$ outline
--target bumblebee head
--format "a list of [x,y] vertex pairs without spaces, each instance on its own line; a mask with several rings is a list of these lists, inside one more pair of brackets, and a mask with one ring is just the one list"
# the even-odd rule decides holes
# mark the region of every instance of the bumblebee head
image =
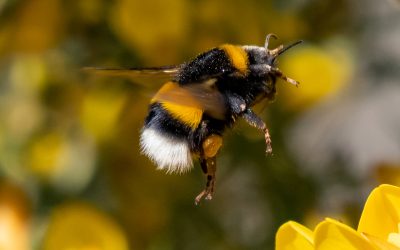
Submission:
[[276,35],[271,33],[266,36],[265,46],[264,46],[266,51],[267,57],[267,63],[272,66],[273,65],[276,63],[276,58],[280,55],[282,54],[289,49],[303,42],[304,41],[300,40],[291,44],[287,46],[285,46],[281,45],[274,49],[269,49],[269,42],[271,37],[275,39],[277,39],[277,37]]
[[277,36],[274,34],[269,34],[266,36],[265,47],[262,49],[265,49],[265,57],[264,62],[271,66],[270,72],[276,77],[280,78],[296,86],[298,86],[299,83],[297,81],[287,77],[277,68],[276,69],[277,60],[276,62],[277,57],[289,49],[303,42],[304,41],[300,40],[291,44],[287,46],[285,46],[281,45],[274,49],[269,49],[269,42],[271,37],[272,37],[277,40]]

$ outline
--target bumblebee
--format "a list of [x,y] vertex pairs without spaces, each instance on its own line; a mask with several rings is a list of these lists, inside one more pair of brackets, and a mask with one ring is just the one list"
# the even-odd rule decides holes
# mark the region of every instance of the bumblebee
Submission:
[[262,99],[272,100],[276,93],[275,85],[278,77],[296,86],[298,82],[285,76],[276,66],[277,62],[277,57],[290,48],[302,42],[302,40],[285,47],[281,45],[274,49],[268,49],[270,38],[278,38],[273,34],[267,34],[264,47],[249,45],[240,46],[225,44],[202,53],[189,62],[178,65],[153,68],[109,69],[94,68],[98,71],[120,75],[156,75],[163,74],[169,77],[168,81],[159,89],[150,101],[149,111],[140,134],[140,146],[142,153],[148,157],[156,164],[158,169],[165,170],[170,173],[184,173],[193,168],[193,159],[198,159],[202,170],[206,177],[206,187],[195,199],[196,206],[202,199],[211,200],[213,195],[216,180],[217,154],[223,142],[222,136],[225,130],[232,127],[238,118],[244,119],[249,125],[261,130],[264,134],[267,154],[272,154],[271,138],[266,123],[253,112],[252,107]]

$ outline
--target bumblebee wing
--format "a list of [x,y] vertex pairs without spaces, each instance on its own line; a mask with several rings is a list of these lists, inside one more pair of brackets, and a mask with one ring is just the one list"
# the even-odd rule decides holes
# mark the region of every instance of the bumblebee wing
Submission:
[[[226,112],[226,105],[222,94],[216,89],[214,84],[216,79],[209,76],[208,79],[201,82],[192,83],[188,83],[183,86],[176,85],[174,88],[170,88],[166,91],[160,91],[152,98],[162,102],[168,102],[184,106],[199,108],[203,110],[207,114],[216,119],[224,120]],[[173,66],[168,66],[145,68],[126,68],[128,69],[114,68],[88,67],[83,68],[83,71],[100,75],[110,76],[127,77],[131,79],[135,82],[145,86],[154,88],[154,86],[172,79],[176,77],[183,65],[171,65]]]
[[150,76],[148,77],[161,76],[167,76],[172,77],[176,76],[179,71],[181,67],[180,65],[172,65],[168,66],[155,67],[141,68],[114,68],[92,67],[84,67],[83,70],[88,72],[92,72],[97,74],[113,76],[120,76],[137,77]]
[[119,77],[123,77],[131,79],[134,82],[145,86],[154,85],[154,82],[161,83],[172,79],[177,76],[181,68],[181,65],[171,65],[169,66],[154,67],[142,68],[114,68],[92,67],[85,67],[82,69],[84,73],[85,72],[103,76]]
[[187,84],[183,86],[176,85],[173,87],[165,91],[159,91],[154,98],[160,102],[166,102],[173,103],[179,105],[198,108],[203,110],[205,114],[206,114],[216,119],[224,120],[226,116],[226,103],[224,98],[222,94],[216,89],[214,85],[209,83],[215,81],[212,79],[200,84],[198,83]]

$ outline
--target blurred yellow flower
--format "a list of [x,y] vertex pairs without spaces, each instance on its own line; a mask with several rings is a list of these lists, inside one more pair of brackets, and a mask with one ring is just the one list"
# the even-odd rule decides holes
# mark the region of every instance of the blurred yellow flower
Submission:
[[93,143],[89,140],[78,133],[69,136],[59,131],[50,131],[35,138],[28,149],[24,163],[28,166],[30,171],[41,180],[49,183],[59,190],[70,192],[77,192],[86,186],[94,174],[95,166],[94,162],[95,154]]
[[2,44],[4,47],[0,49],[7,52],[11,49],[16,51],[25,52],[40,52],[51,47],[56,45],[63,29],[63,13],[61,4],[59,0],[38,0],[36,1],[26,1],[20,4],[11,22],[7,24],[5,29],[6,31],[5,38],[6,42]]
[[282,95],[282,103],[288,108],[296,110],[300,110],[308,107],[316,103],[322,99],[337,93],[349,82],[353,69],[353,63],[349,51],[345,47],[333,46],[324,49],[314,46],[304,46],[299,46],[287,53],[282,59],[280,66],[282,70],[290,77],[300,82],[299,88],[295,88],[286,84],[280,86],[280,95]]
[[385,184],[378,187],[372,191],[365,205],[359,224],[357,231],[346,225],[338,221],[328,218],[318,224],[313,232],[309,229],[295,222],[290,221],[282,225],[279,229],[276,235],[276,250],[303,249],[320,249],[324,250],[347,249],[395,249],[400,250],[400,188],[395,186]]
[[28,164],[30,168],[33,172],[46,179],[50,177],[54,173],[56,169],[60,164],[59,160],[65,160],[65,157],[62,156],[66,150],[66,143],[65,138],[63,138],[61,134],[53,132],[54,133],[48,133],[34,141],[29,151],[28,160]]
[[6,181],[1,181],[0,184],[0,249],[5,250],[25,250],[30,249],[29,241],[30,233],[31,205],[26,193],[19,187]]
[[153,63],[167,64],[173,62],[181,48],[181,43],[184,39],[188,30],[188,13],[186,5],[186,1],[182,0],[169,1],[157,0],[153,1],[131,0],[117,0],[110,17],[110,21],[117,35],[129,46],[134,49],[137,53]]
[[81,121],[83,125],[87,132],[99,140],[107,139],[115,132],[114,129],[120,113],[125,103],[126,99],[126,94],[121,91],[116,91],[100,89],[95,89],[88,93],[85,98],[82,105]]
[[[238,1],[232,4],[232,1],[226,0],[215,1],[213,0],[204,0],[191,3],[196,10],[193,14],[193,18],[197,26],[202,28],[197,30],[193,35],[198,36],[194,42],[196,49],[203,50],[219,45],[218,43],[231,43],[234,42],[225,39],[234,37],[237,42],[256,43],[265,39],[265,33],[266,28],[264,24],[263,16],[265,13],[265,9],[257,5],[251,4],[246,1]],[[232,34],[226,34],[228,29]]]
[[12,140],[17,141],[23,141],[35,131],[40,126],[44,116],[44,110],[42,104],[38,98],[47,84],[47,73],[46,62],[43,57],[35,54],[30,55],[22,55],[16,56],[11,60],[7,80],[2,84],[6,84],[9,86],[8,91],[4,94],[4,98],[2,102],[3,107],[6,107],[7,112],[2,113],[2,120],[0,123],[4,124],[3,130],[4,128],[7,134],[12,136]]
[[14,89],[20,94],[28,94],[37,95],[39,91],[43,90],[47,83],[48,79],[48,69],[44,57],[36,54],[29,55],[22,55],[15,57],[11,64],[10,71],[10,84],[12,84]]
[[61,250],[65,249],[84,250],[92,249],[111,250],[125,250],[129,249],[127,239],[125,234],[121,227],[107,214],[88,204],[76,202],[65,204],[55,209],[52,214],[50,220],[45,236],[43,244],[43,250]]

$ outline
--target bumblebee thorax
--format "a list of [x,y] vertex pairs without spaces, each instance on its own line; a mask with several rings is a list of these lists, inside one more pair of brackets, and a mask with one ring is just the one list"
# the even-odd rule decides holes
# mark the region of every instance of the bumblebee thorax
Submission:
[[248,54],[250,64],[271,64],[272,62],[272,58],[267,52],[266,48],[258,46],[252,45],[247,45],[243,46],[243,48]]

